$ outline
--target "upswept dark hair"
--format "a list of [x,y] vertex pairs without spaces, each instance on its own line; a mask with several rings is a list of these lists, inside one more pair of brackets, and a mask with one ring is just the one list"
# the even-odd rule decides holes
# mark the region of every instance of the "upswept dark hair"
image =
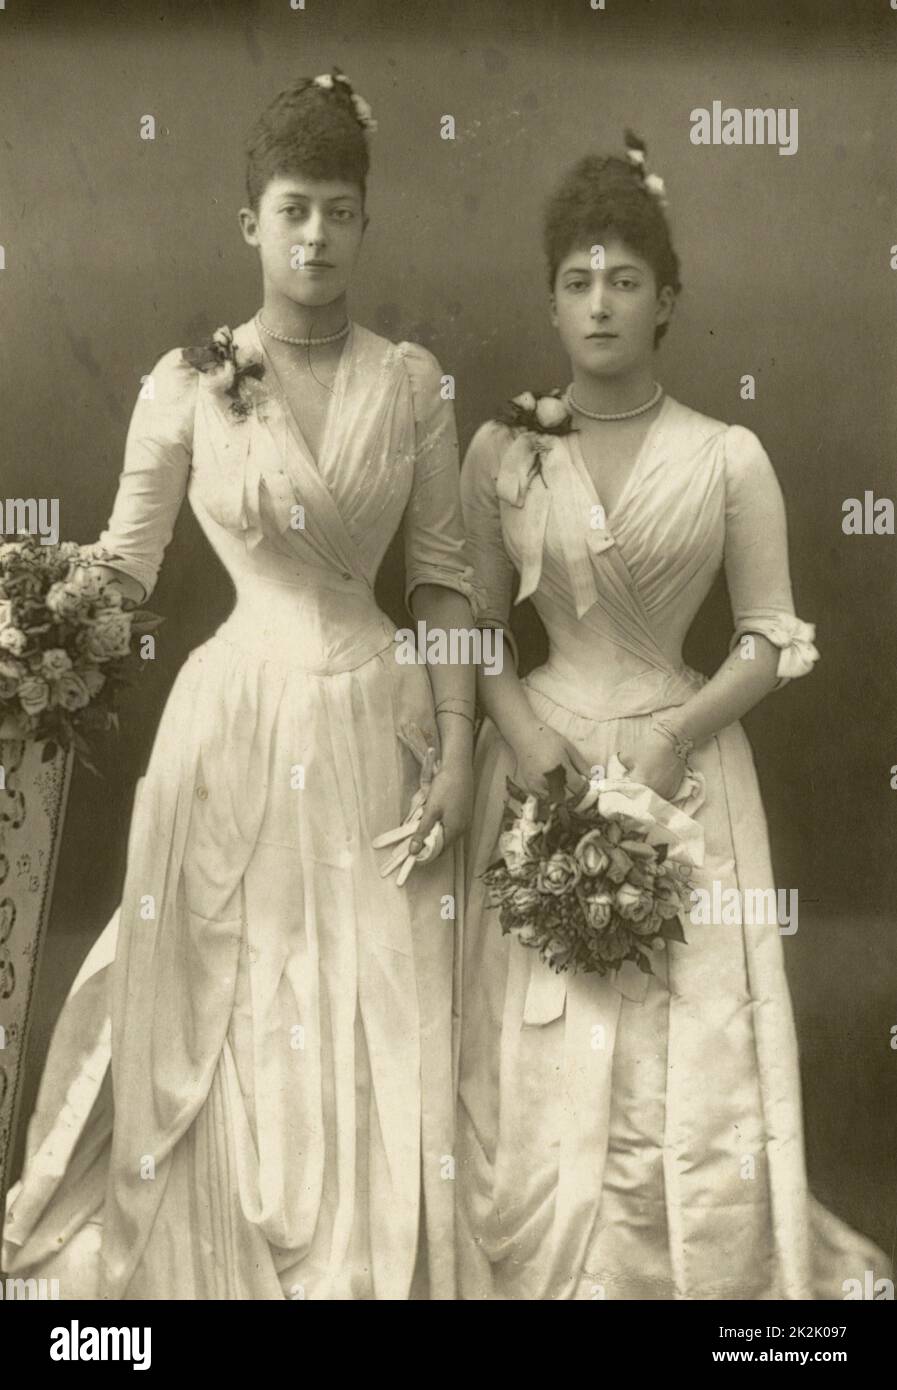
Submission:
[[[682,291],[679,260],[673,247],[669,225],[658,197],[645,186],[643,169],[621,157],[590,155],[584,157],[569,169],[546,202],[543,221],[543,245],[547,260],[549,286],[553,292],[559,265],[570,252],[583,245],[601,244],[612,236],[618,237],[651,266],[655,276],[657,291],[668,284],[677,296]],[[661,324],[655,330],[655,346],[666,333],[669,324]],[[645,145],[627,132],[628,143],[644,153]]]
[[[257,213],[261,196],[268,183],[277,176],[291,173],[319,180],[339,180],[354,183],[359,187],[364,203],[370,159],[366,135],[353,107],[351,87],[346,80],[335,80],[330,88],[321,87],[311,78],[302,78],[275,98],[254,124],[247,138],[246,188],[250,207]],[[339,68],[332,68],[333,75],[341,74]]]

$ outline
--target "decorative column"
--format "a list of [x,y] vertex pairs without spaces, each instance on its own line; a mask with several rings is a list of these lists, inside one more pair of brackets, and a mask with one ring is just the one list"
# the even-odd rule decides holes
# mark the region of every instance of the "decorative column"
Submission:
[[47,742],[0,739],[0,962],[0,1229],[5,1218],[6,1196],[18,1120],[23,1067],[26,1054],[37,977],[48,922],[55,874],[74,755],[57,745],[51,757],[46,758]]

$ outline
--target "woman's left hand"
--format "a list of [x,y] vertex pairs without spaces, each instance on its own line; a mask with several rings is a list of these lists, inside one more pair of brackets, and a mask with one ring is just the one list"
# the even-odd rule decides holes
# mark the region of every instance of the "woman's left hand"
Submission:
[[685,773],[685,767],[670,741],[661,734],[649,730],[637,743],[627,759],[621,756],[631,780],[649,787],[659,796],[669,801],[677,794]]
[[450,758],[441,765],[431,781],[422,819],[408,847],[409,851],[413,856],[419,852],[428,833],[437,822],[442,822],[445,849],[460,837],[469,825],[472,813],[473,799],[473,771],[469,758]]

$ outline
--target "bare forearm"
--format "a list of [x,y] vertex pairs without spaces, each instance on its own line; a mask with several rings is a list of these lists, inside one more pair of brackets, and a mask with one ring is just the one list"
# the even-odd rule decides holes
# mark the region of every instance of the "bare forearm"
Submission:
[[477,689],[484,709],[509,744],[519,746],[538,724],[519,678],[511,662],[505,662],[500,673],[486,674],[479,668],[477,675]]
[[[472,664],[428,663],[428,672],[437,709],[444,702],[449,708],[436,714],[444,760],[459,757],[469,759],[471,755],[475,701],[475,678]],[[462,594],[439,585],[421,584],[412,592],[411,607],[415,619],[424,621],[430,630],[440,630],[448,634],[453,630],[472,629],[474,625],[470,606]]]
[[687,702],[663,716],[665,722],[681,737],[692,740],[697,746],[740,718],[772,691],[776,683],[779,651],[769,640],[760,635],[755,635],[753,656],[746,660],[736,647],[710,681]]

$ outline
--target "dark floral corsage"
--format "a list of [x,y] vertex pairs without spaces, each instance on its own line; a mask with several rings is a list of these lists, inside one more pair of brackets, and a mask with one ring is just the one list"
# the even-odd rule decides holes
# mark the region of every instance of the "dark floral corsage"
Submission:
[[537,476],[545,485],[542,475],[542,452],[550,445],[542,436],[564,436],[574,431],[572,412],[558,389],[548,393],[536,393],[526,390],[508,401],[506,405],[495,417],[497,422],[528,436],[532,454],[526,486]]
[[206,377],[209,389],[216,393],[230,398],[229,410],[236,420],[244,421],[253,410],[254,402],[247,385],[250,379],[261,380],[265,371],[261,356],[252,348],[242,348],[238,351],[234,344],[232,329],[223,325],[201,346],[182,349],[183,360]]

